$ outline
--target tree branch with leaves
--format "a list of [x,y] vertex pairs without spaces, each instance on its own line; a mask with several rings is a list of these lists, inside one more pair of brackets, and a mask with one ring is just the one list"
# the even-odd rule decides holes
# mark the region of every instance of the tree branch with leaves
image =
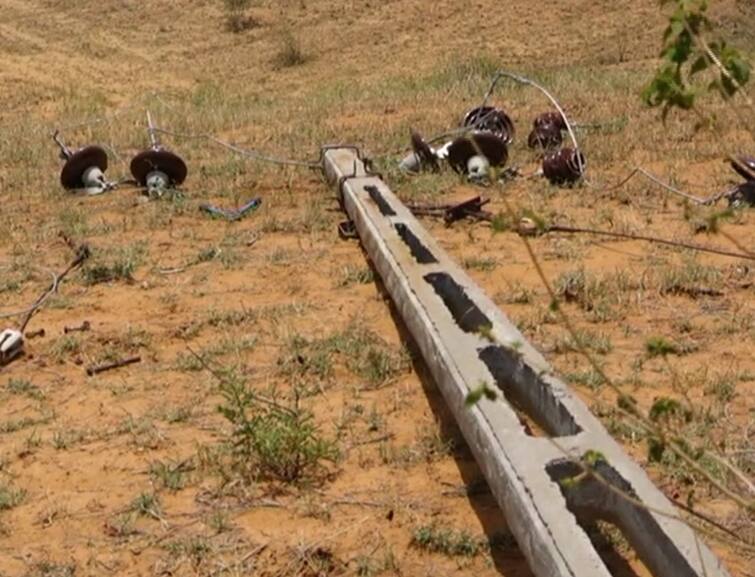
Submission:
[[698,112],[695,106],[698,96],[709,93],[717,93],[727,102],[739,94],[755,113],[752,100],[743,89],[751,78],[751,66],[742,53],[717,34],[713,22],[708,18],[708,0],[661,0],[661,6],[674,5],[675,9],[664,32],[661,54],[663,61],[652,80],[642,93],[643,100],[652,107],[661,107],[664,120],[672,109]]

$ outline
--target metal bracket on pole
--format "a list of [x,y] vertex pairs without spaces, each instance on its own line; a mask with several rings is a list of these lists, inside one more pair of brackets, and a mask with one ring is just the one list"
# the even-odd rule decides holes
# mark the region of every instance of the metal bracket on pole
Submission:
[[[549,364],[463,270],[455,264],[379,177],[370,173],[353,149],[325,149],[322,164],[329,182],[342,193],[344,209],[355,226],[364,247],[419,348],[428,367],[451,410],[533,572],[540,577],[607,577],[611,574],[584,529],[597,521],[606,521],[618,527],[653,577],[725,577],[729,574],[637,464],[629,458],[590,411],[553,372]],[[501,393],[496,400],[483,399],[473,407],[466,406],[466,397],[483,383]],[[585,475],[582,463],[592,456],[590,473]],[[539,437],[532,430],[545,432]]]

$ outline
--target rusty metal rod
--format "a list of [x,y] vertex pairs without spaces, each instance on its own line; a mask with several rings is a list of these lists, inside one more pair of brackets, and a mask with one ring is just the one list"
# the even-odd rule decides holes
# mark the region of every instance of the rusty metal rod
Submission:
[[100,373],[123,367],[132,364],[138,363],[142,360],[140,356],[133,356],[125,359],[103,364],[91,366],[86,369],[87,376],[93,376]]
[[91,330],[91,325],[89,321],[84,321],[81,325],[72,327],[64,326],[64,333],[66,334],[74,332],[85,332]]
[[477,196],[458,203],[436,204],[427,204],[415,203],[407,204],[407,208],[416,216],[442,217],[448,223],[468,217],[474,218],[478,220],[483,220],[490,221],[493,217],[492,213],[481,209],[482,207],[489,203],[490,199]]

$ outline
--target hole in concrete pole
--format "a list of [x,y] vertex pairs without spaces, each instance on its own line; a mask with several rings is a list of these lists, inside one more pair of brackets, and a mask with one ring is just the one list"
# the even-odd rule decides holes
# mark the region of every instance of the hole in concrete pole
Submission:
[[383,216],[395,216],[396,212],[385,199],[376,185],[369,185],[364,187],[364,188],[368,193],[370,197],[377,206]]
[[478,354],[480,359],[487,367],[507,401],[531,419],[550,436],[569,436],[579,434],[581,430],[568,410],[554,394],[552,388],[527,364],[523,360],[517,350],[496,345],[481,349]]
[[429,283],[445,304],[458,326],[467,333],[479,333],[490,329],[492,325],[491,321],[467,295],[463,288],[448,273],[431,273],[424,276],[425,281]]
[[[552,480],[558,483],[562,494],[565,498],[567,507],[590,538],[610,573],[616,577],[636,575],[627,562],[606,551],[605,542],[601,543],[599,529],[613,526],[618,530],[648,571],[655,577],[700,577],[665,533],[650,512],[638,502],[636,494],[629,483],[605,460],[599,459],[591,466],[596,474],[585,473],[581,464],[566,460],[558,460],[547,465],[546,470]],[[690,549],[694,551],[695,543],[689,543]],[[602,540],[607,540],[604,532]]]
[[400,237],[409,248],[412,255],[419,264],[429,264],[438,262],[434,256],[416,236],[406,224],[396,222],[395,227]]

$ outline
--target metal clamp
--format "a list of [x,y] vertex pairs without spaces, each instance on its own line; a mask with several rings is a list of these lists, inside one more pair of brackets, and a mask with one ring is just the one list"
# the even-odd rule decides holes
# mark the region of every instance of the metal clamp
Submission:
[[357,239],[358,235],[354,221],[350,220],[346,220],[339,223],[337,228],[339,237],[343,240],[348,240]]
[[337,191],[339,204],[342,209],[344,209],[344,192],[343,188],[346,182],[352,179],[357,178],[363,177],[368,175],[365,170],[365,175],[359,175],[357,169],[357,160],[354,161],[351,174],[345,174],[340,177],[337,182]]

